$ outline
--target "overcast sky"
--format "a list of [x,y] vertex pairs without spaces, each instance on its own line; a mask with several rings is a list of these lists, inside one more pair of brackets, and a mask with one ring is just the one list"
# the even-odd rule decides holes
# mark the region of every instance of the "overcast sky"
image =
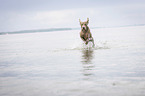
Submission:
[[27,30],[32,29],[44,29],[51,28],[70,27],[72,28],[79,27],[79,18],[83,21],[85,21],[89,16],[90,22],[89,27],[102,27],[113,26],[128,25],[141,24],[145,24],[145,0],[0,0],[0,32],[7,31]]

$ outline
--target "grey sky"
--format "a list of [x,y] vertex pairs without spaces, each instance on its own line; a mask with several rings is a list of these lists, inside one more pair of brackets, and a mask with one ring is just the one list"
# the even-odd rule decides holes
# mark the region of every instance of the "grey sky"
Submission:
[[88,16],[90,19],[90,26],[96,27],[107,26],[131,25],[136,24],[144,24],[145,20],[145,0],[0,0],[0,32],[5,31],[9,31],[33,29],[53,28],[62,27],[79,27],[78,19],[80,18],[83,22]]
[[3,11],[35,11],[50,10],[67,9],[78,8],[82,8],[99,7],[111,7],[115,6],[113,7],[120,6],[118,7],[122,6],[123,8],[124,4],[126,6],[130,6],[131,8],[133,4],[135,8],[135,5],[145,4],[145,0],[0,0],[0,10]]

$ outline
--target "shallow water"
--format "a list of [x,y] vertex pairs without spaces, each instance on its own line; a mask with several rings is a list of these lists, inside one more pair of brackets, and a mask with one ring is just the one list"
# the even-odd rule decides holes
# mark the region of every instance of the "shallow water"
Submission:
[[95,48],[90,48],[91,44],[87,46],[84,45],[79,37],[79,30],[59,31],[55,32],[41,33],[17,34],[7,35],[1,35],[0,38],[0,96],[64,96],[145,96],[145,32],[145,27],[143,26],[141,27],[131,27],[113,28],[95,29],[91,30],[92,33],[95,40]]

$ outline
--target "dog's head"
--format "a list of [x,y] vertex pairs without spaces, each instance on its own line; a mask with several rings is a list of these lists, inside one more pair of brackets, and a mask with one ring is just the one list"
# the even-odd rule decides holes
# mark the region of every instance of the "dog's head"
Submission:
[[79,20],[81,27],[82,32],[83,31],[87,31],[88,30],[88,26],[87,26],[89,22],[89,18],[88,17],[86,22],[81,22],[80,18]]

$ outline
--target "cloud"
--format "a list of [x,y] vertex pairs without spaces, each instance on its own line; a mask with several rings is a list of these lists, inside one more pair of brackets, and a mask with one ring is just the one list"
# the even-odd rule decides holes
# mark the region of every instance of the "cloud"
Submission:
[[5,22],[0,24],[4,25],[0,27],[2,29],[0,30],[7,31],[19,30],[32,29],[39,29],[48,28],[69,27],[78,27],[79,23],[78,24],[78,19],[80,18],[85,20],[88,17],[94,14],[94,10],[92,9],[84,9],[86,10],[80,9],[76,9],[78,10],[72,9],[68,9],[64,10],[50,11],[40,11],[36,12],[24,13],[15,12],[11,13],[3,14],[3,18],[0,18],[0,21]]
[[0,31],[11,31],[20,30],[37,29],[65,27],[79,27],[79,23],[78,21],[79,17],[82,21],[85,21],[88,16],[90,18],[90,22],[89,26],[93,27],[112,26],[125,25],[136,24],[140,24],[145,22],[145,18],[144,20],[145,14],[145,2],[141,0],[134,0],[132,1],[128,0],[124,1],[120,0],[115,1],[111,0],[107,1],[103,0],[102,1],[94,0],[83,0],[79,1],[75,0],[61,0],[63,1],[57,0],[7,0],[1,0],[0,3],[0,13],[1,11],[0,20]]

